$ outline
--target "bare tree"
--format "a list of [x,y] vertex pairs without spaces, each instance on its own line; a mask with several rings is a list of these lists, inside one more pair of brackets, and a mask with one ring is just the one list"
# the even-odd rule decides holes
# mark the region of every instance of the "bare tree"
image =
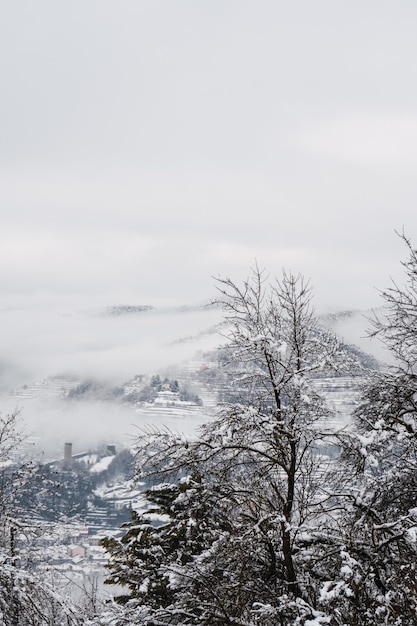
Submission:
[[36,536],[39,529],[23,515],[19,507],[19,496],[26,483],[32,476],[35,465],[23,455],[21,446],[24,440],[18,410],[8,415],[0,415],[0,591],[0,626],[50,626],[58,623],[64,626],[75,626],[80,623],[78,612],[46,579],[44,575],[40,575],[33,566],[32,541]]
[[[412,625],[416,623],[417,611],[417,400],[417,253],[406,236],[401,234],[408,253],[408,259],[402,263],[405,271],[405,281],[403,287],[393,282],[390,287],[380,292],[384,306],[382,314],[372,315],[370,335],[382,341],[392,357],[392,364],[379,371],[369,372],[362,390],[361,401],[355,412],[356,430],[349,439],[344,453],[350,460],[354,473],[352,480],[352,505],[350,522],[345,524],[345,549],[349,556],[349,580],[350,598],[346,598],[347,609],[355,618],[351,623]],[[339,599],[333,593],[333,602],[343,604]]]
[[[142,476],[178,483],[175,499],[160,501],[159,511],[171,520],[153,531],[157,542],[144,554],[144,519],[136,519],[129,525],[124,545],[113,544],[113,573],[127,575],[123,582],[134,581],[135,565],[140,557],[141,573],[136,592],[130,586],[130,598],[137,602],[151,583],[153,572],[163,575],[170,594],[169,601],[151,609],[157,624],[216,624],[301,624],[314,617],[315,624],[328,623],[328,618],[319,610],[321,585],[327,578],[320,568],[326,552],[341,549],[335,531],[336,521],[325,512],[333,504],[328,494],[330,475],[320,445],[333,433],[327,424],[329,410],[314,384],[313,377],[341,366],[347,360],[337,339],[318,325],[311,304],[311,290],[302,277],[286,273],[271,285],[260,269],[256,268],[242,287],[227,279],[218,281],[219,301],[225,312],[226,355],[231,372],[229,400],[220,407],[217,417],[202,427],[197,438],[192,440],[167,432],[147,431],[138,442],[137,464]],[[167,549],[167,537],[182,538],[173,550]],[[181,490],[184,480],[189,487]]]

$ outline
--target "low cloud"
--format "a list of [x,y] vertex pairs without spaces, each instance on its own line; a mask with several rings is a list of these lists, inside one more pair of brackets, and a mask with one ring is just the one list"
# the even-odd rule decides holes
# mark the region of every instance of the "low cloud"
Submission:
[[0,324],[9,331],[4,337],[2,348],[3,378],[0,370],[0,387],[20,386],[48,376],[67,374],[79,377],[90,377],[107,379],[116,383],[122,383],[137,374],[154,372],[190,358],[197,350],[211,347],[220,341],[219,337],[207,332],[220,321],[222,315],[219,311],[202,309],[186,312],[176,310],[160,309],[116,316],[108,315],[106,306],[91,311],[57,310],[39,306],[0,310]]

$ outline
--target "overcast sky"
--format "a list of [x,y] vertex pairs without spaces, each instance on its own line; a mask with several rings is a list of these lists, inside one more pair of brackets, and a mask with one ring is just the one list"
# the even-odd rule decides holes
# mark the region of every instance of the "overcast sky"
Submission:
[[213,276],[245,277],[255,259],[273,275],[285,268],[310,276],[318,308],[366,308],[379,303],[376,288],[386,287],[390,276],[401,275],[400,262],[406,251],[394,231],[404,229],[417,246],[417,36],[417,2],[410,0],[116,0],[24,0],[3,2],[0,29],[1,96],[0,101],[0,293],[3,305],[33,299],[122,302],[137,304],[197,302],[213,296]]

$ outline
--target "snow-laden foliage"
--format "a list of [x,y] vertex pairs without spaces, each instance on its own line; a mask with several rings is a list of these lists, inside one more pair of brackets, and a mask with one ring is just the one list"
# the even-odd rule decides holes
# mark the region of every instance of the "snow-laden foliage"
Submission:
[[381,293],[385,307],[383,316],[373,316],[371,334],[382,341],[393,357],[393,364],[382,371],[369,373],[364,387],[360,404],[355,413],[357,430],[346,443],[345,456],[349,459],[355,474],[356,493],[352,499],[351,533],[346,539],[351,559],[350,585],[358,614],[366,615],[366,620],[358,623],[408,625],[417,624],[417,573],[416,569],[417,551],[417,378],[417,254],[406,237],[401,235],[410,256],[403,264],[405,271],[405,284],[402,288],[395,284]]
[[[227,321],[227,343],[221,352],[234,381],[215,419],[205,424],[193,441],[166,431],[146,431],[137,443],[137,474],[156,484],[148,491],[149,511],[128,523],[121,542],[108,540],[110,581],[122,584],[123,593],[95,625],[101,626],[126,624],[216,626],[414,626],[417,622],[417,255],[403,235],[410,257],[404,264],[407,284],[381,292],[387,309],[382,318],[374,317],[371,333],[380,338],[395,358],[393,366],[367,373],[351,430],[335,434],[328,427],[330,412],[313,381],[324,372],[357,371],[358,364],[346,358],[337,340],[319,327],[311,309],[309,290],[301,278],[283,274],[282,280],[269,287],[258,270],[241,288],[228,279],[218,283]],[[331,459],[325,454],[329,443],[342,452]]]
[[33,522],[25,518],[20,507],[20,492],[25,489],[26,482],[32,478],[34,467],[31,463],[22,461],[20,446],[23,440],[19,427],[18,413],[14,413],[0,417],[0,626],[49,626],[57,624],[64,626],[75,626],[82,623],[82,619],[77,610],[56,590],[52,580],[48,580],[44,572],[40,573],[36,567],[37,554],[33,551],[34,541],[37,537],[37,529]]
[[[239,625],[254,626],[338,624],[328,611],[331,586],[341,567],[340,497],[335,496],[335,463],[321,453],[322,443],[335,440],[328,426],[329,408],[314,387],[313,377],[327,370],[340,371],[358,366],[345,357],[336,338],[318,325],[312,309],[310,289],[301,278],[286,274],[270,286],[257,268],[253,275],[241,288],[228,279],[219,281],[220,301],[225,309],[228,365],[233,371],[233,387],[230,391],[231,400],[220,407],[217,417],[203,426],[194,441],[168,432],[148,431],[138,440],[137,465],[141,478],[163,482],[146,494],[153,508],[141,517],[133,516],[121,541],[108,540],[110,582],[122,584],[124,593],[116,600],[130,611],[133,603],[150,613],[148,624]],[[149,514],[161,516],[159,525],[150,521]]]

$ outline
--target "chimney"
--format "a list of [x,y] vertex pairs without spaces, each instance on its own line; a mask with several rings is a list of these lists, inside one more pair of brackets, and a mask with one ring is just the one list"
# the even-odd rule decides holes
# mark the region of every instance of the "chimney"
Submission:
[[70,461],[72,458],[72,443],[68,442],[66,442],[64,448],[64,461]]

